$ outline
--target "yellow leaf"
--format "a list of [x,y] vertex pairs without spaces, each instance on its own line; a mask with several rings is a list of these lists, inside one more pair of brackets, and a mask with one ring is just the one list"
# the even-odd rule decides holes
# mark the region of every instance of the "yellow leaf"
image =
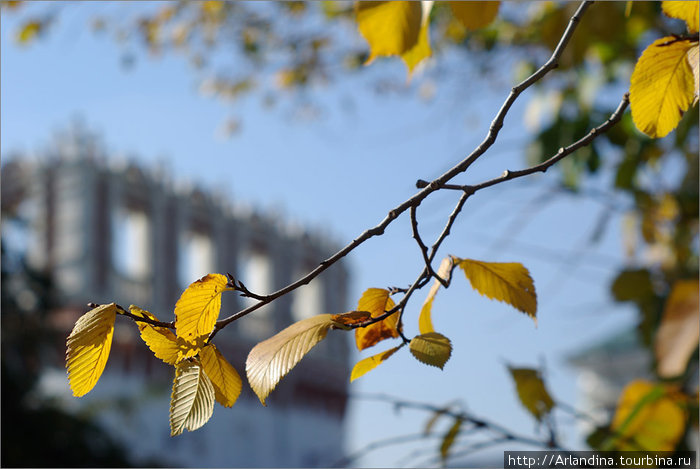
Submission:
[[215,345],[211,344],[202,349],[200,353],[200,358],[203,369],[206,374],[210,379],[213,385],[217,402],[226,407],[232,407],[241,393],[242,385],[242,381],[238,373],[235,369],[222,355]]
[[401,54],[401,58],[407,66],[409,75],[413,72],[414,68],[424,59],[430,57],[432,54],[429,37],[429,16],[434,2],[430,1],[421,1],[422,9],[422,17],[420,29],[417,42],[412,48]]
[[533,281],[527,269],[521,263],[503,263],[485,262],[468,259],[456,259],[474,289],[489,298],[508,303],[517,309],[529,315],[536,323],[537,297]]
[[676,127],[682,116],[692,102],[694,94],[694,76],[685,54],[694,46],[690,41],[679,41],[670,36],[658,39],[646,48],[636,64],[631,77],[630,102],[632,117],[636,126],[640,131],[653,138],[664,137]]
[[642,380],[636,380],[627,385],[620,396],[615,414],[610,428],[616,434],[605,443],[602,449],[664,451],[673,451],[685,431],[686,413],[682,406],[684,401],[679,393],[673,393],[661,385]]
[[412,1],[360,1],[355,4],[356,19],[360,33],[365,37],[370,47],[370,55],[366,63],[371,63],[377,56],[384,56],[401,55],[410,50],[417,44],[421,27],[422,13],[421,3]]
[[375,368],[393,355],[397,351],[405,344],[402,343],[401,345],[366,358],[356,363],[352,370],[350,380],[351,382],[367,373]]
[[680,19],[686,22],[689,32],[694,33],[698,32],[699,22],[699,8],[700,2],[696,1],[662,1],[662,9],[665,14],[670,17]]
[[481,29],[489,24],[496,18],[499,8],[500,2],[496,1],[450,1],[449,3],[453,13],[466,28],[473,30]]
[[108,359],[112,341],[117,308],[114,303],[99,306],[86,313],[78,319],[67,340],[66,365],[70,385],[74,396],[79,397],[84,395],[92,389],[100,378]]
[[[430,332],[434,332],[431,315],[433,301],[442,283],[436,279],[431,287],[431,288],[421,309],[418,322],[419,332],[423,334]],[[452,257],[448,256],[442,260],[437,273],[438,276],[449,282],[451,278],[453,267],[453,262]]]
[[221,292],[232,289],[227,287],[228,279],[222,274],[208,274],[190,285],[182,294],[175,306],[175,313],[176,319],[175,323],[177,336],[189,342],[194,343],[199,339],[210,334],[218,318],[221,306]]
[[463,422],[463,418],[456,418],[453,424],[448,431],[444,436],[440,448],[440,452],[442,460],[444,461],[448,458],[449,452],[457,437],[461,428]]
[[329,329],[333,325],[332,314],[322,314],[296,322],[272,337],[256,345],[249,354],[246,361],[246,372],[250,386],[259,398],[262,404],[266,405],[265,400],[281,379],[318,343],[324,339]]
[[[143,340],[156,357],[168,364],[174,365],[186,358],[194,357],[199,352],[200,348],[193,345],[176,336],[171,330],[165,327],[159,327],[143,322],[138,322],[138,326],[142,340]],[[153,314],[131,304],[130,309],[132,314],[143,317],[158,320]]]
[[534,369],[524,368],[508,368],[515,382],[518,395],[521,402],[526,408],[537,420],[541,420],[543,416],[550,412],[554,406],[554,402],[551,397],[546,388],[544,382],[541,378],[538,371]]
[[193,431],[204,425],[211,417],[213,413],[215,394],[214,388],[210,380],[198,362],[187,360],[176,365],[176,374],[173,385],[170,408],[170,420],[171,436],[180,435],[184,430]]
[[426,364],[442,369],[451,356],[452,349],[450,340],[442,334],[435,332],[428,333],[419,335],[413,338],[409,344],[409,348],[412,354],[420,361]]
[[678,376],[686,370],[687,362],[697,348],[700,337],[700,318],[699,285],[697,279],[677,281],[673,286],[671,293],[666,303],[660,325],[656,334],[654,346],[657,363],[657,369],[659,376],[666,378]]
[[[359,328],[355,330],[355,336],[357,348],[361,351],[376,344],[381,341],[388,338],[395,338],[399,336],[397,328],[398,320],[398,313],[390,316],[383,320],[363,328]],[[371,317],[375,318],[394,308],[395,304],[391,298],[388,289],[370,288],[364,292],[358,303],[357,311],[367,311],[371,313]]]
[[28,43],[37,37],[43,28],[44,24],[40,21],[31,21],[26,23],[25,23],[17,33],[16,37],[17,41],[24,44]]

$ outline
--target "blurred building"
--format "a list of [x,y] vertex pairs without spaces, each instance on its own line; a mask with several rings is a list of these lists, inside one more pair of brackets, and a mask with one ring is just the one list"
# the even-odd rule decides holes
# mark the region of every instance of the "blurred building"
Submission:
[[[76,319],[88,309],[86,303],[115,302],[127,308],[132,303],[150,311],[163,320],[172,320],[174,304],[188,284],[209,272],[231,273],[253,292],[265,295],[286,285],[313,268],[339,248],[324,236],[288,223],[273,214],[261,214],[196,187],[175,184],[163,171],[153,171],[105,154],[96,136],[77,126],[56,138],[45,154],[28,158],[23,155],[12,157],[2,170],[3,205],[14,202],[28,227],[24,241],[29,264],[50,274],[62,306],[51,313],[52,323],[68,335]],[[156,359],[142,342],[133,321],[118,316],[111,354],[104,373],[94,390],[82,399],[71,397],[61,357],[65,343],[55,344],[60,356],[42,378],[42,392],[58,398],[77,413],[90,414],[128,448],[134,461],[151,461],[170,466],[234,466],[293,467],[330,465],[343,454],[343,429],[349,371],[347,334],[331,333],[276,388],[264,409],[246,383],[238,403],[230,410],[217,405],[212,420],[200,430],[173,438],[169,436],[168,411],[174,369]],[[341,261],[309,284],[221,330],[214,342],[244,378],[244,360],[252,346],[297,320],[324,312],[337,313],[347,310],[348,272]],[[232,292],[224,294],[221,317],[228,316],[248,304]]]

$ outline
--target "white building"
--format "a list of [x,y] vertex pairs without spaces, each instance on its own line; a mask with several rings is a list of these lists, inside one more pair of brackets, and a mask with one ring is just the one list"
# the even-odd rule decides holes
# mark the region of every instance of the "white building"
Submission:
[[[15,157],[3,170],[3,188],[10,192],[13,184],[25,184],[24,215],[31,224],[27,255],[31,265],[51,273],[63,307],[52,313],[52,322],[68,334],[78,316],[88,310],[86,302],[135,304],[154,313],[162,320],[171,320],[175,303],[187,284],[210,272],[231,273],[253,292],[265,294],[287,285],[339,248],[323,237],[295,227],[275,217],[246,210],[196,188],[179,187],[162,174],[106,158],[94,136],[79,128],[59,137],[39,162]],[[133,461],[174,466],[234,466],[293,467],[330,465],[342,456],[349,367],[348,335],[333,331],[274,390],[265,409],[247,385],[235,406],[230,410],[217,405],[212,419],[201,430],[170,438],[168,418],[173,368],[157,360],[142,342],[132,321],[119,317],[116,324],[113,347],[104,374],[93,391],[81,399],[71,397],[62,362],[44,376],[41,388],[55,395],[76,412],[91,414],[130,450]],[[223,329],[214,342],[244,378],[244,359],[252,346],[295,321],[311,315],[347,311],[348,272],[339,262],[311,283]],[[221,317],[237,312],[246,301],[233,293],[224,293]]]

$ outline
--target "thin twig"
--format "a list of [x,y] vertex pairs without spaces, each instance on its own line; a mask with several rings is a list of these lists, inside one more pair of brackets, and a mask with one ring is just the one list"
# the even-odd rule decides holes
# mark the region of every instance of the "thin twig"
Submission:
[[433,269],[431,264],[431,260],[428,255],[428,249],[422,240],[419,233],[416,212],[416,207],[411,207],[410,212],[411,224],[412,228],[413,236],[417,243],[419,247],[424,260],[425,265],[428,270],[428,274],[438,280],[443,286],[447,288],[449,286],[445,279],[441,278]]

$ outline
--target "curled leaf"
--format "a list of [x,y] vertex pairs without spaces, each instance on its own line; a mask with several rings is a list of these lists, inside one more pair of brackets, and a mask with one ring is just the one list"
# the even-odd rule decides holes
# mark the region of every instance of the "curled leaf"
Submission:
[[232,407],[240,395],[242,388],[242,381],[237,371],[223,356],[213,343],[202,349],[200,353],[200,360],[204,371],[211,381],[214,388],[216,401],[225,407]]
[[204,372],[199,363],[193,360],[186,360],[176,365],[176,374],[173,385],[170,408],[170,420],[171,436],[180,435],[184,430],[193,431],[204,425],[212,417],[215,398],[214,388],[209,378]]
[[227,286],[229,280],[222,274],[208,274],[190,285],[182,294],[175,306],[175,324],[177,336],[189,342],[194,343],[200,338],[206,336],[211,333],[218,318],[221,306],[221,295],[223,291],[231,289]]
[[[355,330],[356,345],[360,351],[372,346],[383,340],[390,338],[395,338],[399,336],[397,328],[398,320],[398,314],[395,314],[383,320],[363,328],[359,328]],[[389,290],[376,288],[370,288],[365,291],[359,301],[357,310],[370,312],[372,318],[375,318],[394,308],[395,304],[391,298]]]
[[334,323],[333,327],[343,329],[349,330],[351,325],[361,324],[371,319],[371,313],[367,311],[350,311],[350,312],[332,315],[332,320]]
[[266,405],[265,400],[281,379],[318,343],[325,338],[329,329],[333,325],[332,314],[322,314],[299,321],[291,325],[272,337],[256,345],[249,354],[246,361],[246,372],[250,386],[259,398],[262,404]]
[[67,340],[66,365],[70,387],[74,396],[79,397],[88,393],[95,385],[99,379],[105,367],[110,352],[114,329],[114,324],[117,309],[114,302],[96,307],[83,315],[77,321]]
[[506,263],[486,262],[469,259],[455,259],[474,289],[489,298],[504,302],[529,315],[536,323],[537,297],[533,281],[527,269],[521,263]]
[[[433,284],[430,289],[425,301],[420,312],[418,324],[420,333],[423,334],[430,332],[434,332],[431,315],[433,301],[439,289],[442,285],[439,280],[435,279]],[[437,275],[450,283],[453,267],[453,258],[449,256],[442,260],[438,270]]]
[[350,380],[351,382],[377,367],[391,356],[405,344],[402,343],[401,345],[366,358],[356,363],[352,370]]
[[435,332],[424,333],[413,338],[409,344],[409,348],[412,354],[420,361],[426,364],[442,369],[451,356],[452,349],[450,340],[442,334]]

